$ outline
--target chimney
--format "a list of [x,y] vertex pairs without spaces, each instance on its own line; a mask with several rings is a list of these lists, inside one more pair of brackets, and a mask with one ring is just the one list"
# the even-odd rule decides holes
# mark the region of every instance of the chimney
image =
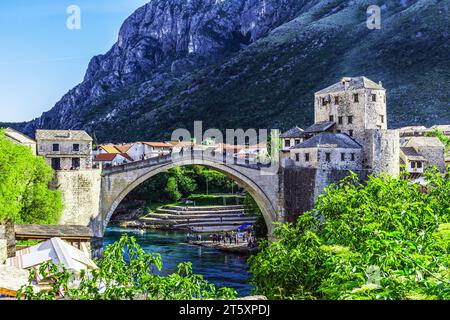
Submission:
[[344,85],[344,89],[347,90],[349,88],[349,84],[351,80],[351,78],[349,77],[344,77],[341,79],[341,83]]
[[379,85],[382,86],[383,86],[382,81],[379,81]]

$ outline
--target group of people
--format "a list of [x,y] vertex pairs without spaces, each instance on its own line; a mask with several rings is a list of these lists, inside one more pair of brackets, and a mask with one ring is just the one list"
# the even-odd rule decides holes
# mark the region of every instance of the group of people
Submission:
[[[209,241],[212,241],[214,243],[220,243],[232,245],[247,244],[247,246],[252,248],[256,246],[256,238],[252,230],[248,230],[242,233],[231,231],[232,232],[218,233],[212,234],[209,236]],[[196,235],[192,235],[188,233],[186,237],[186,241],[189,242],[195,241],[199,242],[208,240],[207,238],[202,238],[201,234]]]

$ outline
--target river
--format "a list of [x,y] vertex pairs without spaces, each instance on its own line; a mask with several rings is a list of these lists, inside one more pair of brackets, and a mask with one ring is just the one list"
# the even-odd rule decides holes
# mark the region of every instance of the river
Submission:
[[163,274],[170,274],[176,272],[178,264],[184,262],[192,262],[194,273],[203,275],[205,279],[215,284],[217,288],[225,286],[233,288],[237,291],[239,296],[245,296],[250,295],[253,288],[249,283],[250,274],[248,272],[248,266],[246,262],[247,257],[227,253],[213,249],[195,246],[184,243],[185,234],[180,232],[148,230],[142,235],[131,229],[125,229],[112,226],[107,228],[104,238],[104,244],[105,246],[113,242],[118,241],[123,233],[128,233],[133,235],[141,247],[147,252],[156,253],[160,253],[163,261]]

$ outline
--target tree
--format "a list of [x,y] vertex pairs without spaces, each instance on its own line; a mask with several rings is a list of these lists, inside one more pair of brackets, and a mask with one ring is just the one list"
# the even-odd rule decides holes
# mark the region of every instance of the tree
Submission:
[[450,175],[443,177],[435,168],[426,172],[427,193],[421,192],[417,184],[385,175],[370,178],[363,184],[359,184],[357,176],[353,174],[339,183],[326,188],[326,193],[318,198],[315,208],[299,218],[296,225],[286,224],[278,227],[275,232],[276,242],[263,242],[260,253],[249,260],[253,283],[256,287],[256,293],[266,295],[270,298],[325,299],[450,299],[450,223]]
[[0,222],[7,219],[19,223],[37,223],[48,224],[55,223],[62,211],[62,197],[60,191],[50,190],[48,186],[53,176],[53,171],[43,158],[34,156],[28,147],[14,144],[4,136],[4,132],[0,132]]
[[223,174],[214,170],[208,169],[202,166],[184,166],[173,168],[166,172],[159,174],[144,182],[131,193],[129,197],[135,199],[153,201],[177,201],[182,197],[189,197],[196,192],[206,192],[206,179],[208,179],[209,192],[222,192],[232,190],[235,182]]
[[164,190],[164,191],[169,199],[172,201],[179,201],[182,196],[178,189],[177,181],[175,177],[169,177],[167,181],[167,184]]
[[[146,253],[136,242],[134,238],[124,235],[119,241],[107,246],[103,253],[103,257],[97,261],[98,269],[90,271],[83,270],[79,276],[71,272],[65,268],[50,262],[41,265],[39,269],[31,269],[28,285],[22,287],[17,294],[19,298],[30,300],[54,300],[58,298],[69,300],[128,300],[137,299],[162,300],[224,299],[234,299],[237,294],[235,290],[228,288],[217,289],[214,285],[203,279],[201,275],[193,275],[191,263],[180,264],[176,273],[167,276],[163,276],[159,274],[162,269],[162,262],[159,254]],[[50,288],[36,292],[34,290],[32,284],[37,275],[40,279],[44,279],[50,284]]]

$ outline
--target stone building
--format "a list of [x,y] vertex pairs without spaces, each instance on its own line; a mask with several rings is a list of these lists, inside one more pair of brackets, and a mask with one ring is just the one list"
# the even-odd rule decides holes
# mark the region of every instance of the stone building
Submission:
[[[356,168],[360,170],[369,170],[375,173],[386,172],[395,176],[399,174],[399,136],[396,130],[387,130],[386,90],[380,85],[364,77],[350,78],[345,76],[341,81],[315,93],[315,123],[300,133],[304,145],[309,145],[308,141],[312,140],[316,148],[322,149],[320,140],[324,139],[328,141],[338,149],[340,145],[358,145],[355,152],[355,160],[349,161],[344,156],[343,161],[339,161],[342,149],[335,154],[335,160],[314,163],[303,158],[301,148],[284,145],[282,154],[288,154],[289,161],[283,161],[285,165],[293,163],[297,166],[308,168],[316,167],[331,168],[337,170],[345,170],[342,168]],[[282,136],[284,143],[290,143],[290,140]],[[334,152],[325,152],[325,158],[329,154],[334,156]],[[352,144],[343,142],[351,140]]]
[[107,168],[112,166],[116,166],[128,163],[135,161],[135,160],[125,153],[103,153],[95,156],[94,160],[94,164],[98,166],[100,168]]
[[11,128],[5,128],[4,131],[5,137],[14,143],[17,144],[23,145],[29,147],[34,155],[36,155],[36,141],[32,139],[24,134],[18,131]]
[[362,169],[362,146],[348,135],[343,133],[333,133],[323,132],[295,146],[290,149],[291,157],[296,166],[304,168],[319,169],[326,170],[330,169],[343,170],[352,170],[354,171]]
[[421,174],[429,166],[436,166],[440,172],[444,173],[446,169],[445,156],[445,148],[442,142],[437,137],[412,137],[401,149],[400,155],[401,161],[406,167],[407,171],[412,174],[416,173]]
[[315,123],[327,122],[335,124],[333,130],[338,133],[346,133],[350,136],[355,138],[360,144],[364,144],[364,139],[365,131],[369,129],[374,129],[387,130],[386,91],[381,84],[378,84],[364,77],[343,77],[341,81],[320,91],[315,94]]
[[304,130],[297,126],[295,127],[280,135],[280,136],[282,140],[282,151],[290,151],[290,148],[299,144],[304,141]]
[[281,157],[282,165],[287,165],[290,159],[291,155],[290,151],[292,147],[293,147],[299,144],[304,141],[304,130],[297,126],[293,128],[280,135],[281,141]]
[[87,170],[92,168],[92,139],[85,131],[77,130],[36,130],[37,154],[44,157],[51,165],[54,170]]

